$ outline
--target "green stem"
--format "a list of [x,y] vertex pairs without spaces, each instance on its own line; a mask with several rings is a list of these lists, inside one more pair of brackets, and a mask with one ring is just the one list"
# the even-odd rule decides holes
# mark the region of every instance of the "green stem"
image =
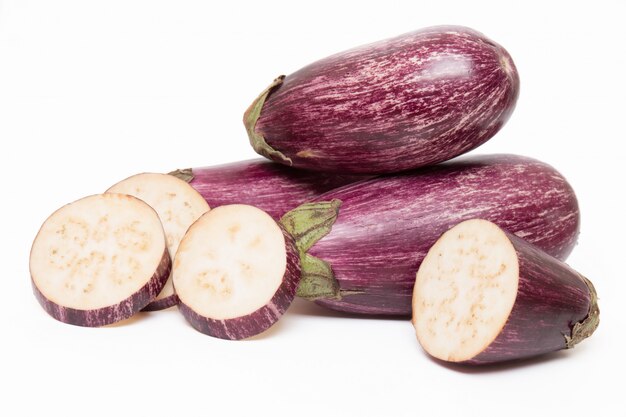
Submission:
[[266,141],[263,135],[259,134],[256,130],[256,124],[264,104],[270,94],[282,85],[285,76],[281,75],[274,80],[255,100],[245,112],[243,121],[251,144],[254,150],[259,154],[266,157],[271,160],[292,166],[292,160],[270,146]]
[[299,297],[311,300],[322,298],[328,298],[341,299],[340,288],[329,263],[306,252],[318,241],[329,233],[338,216],[341,201],[335,198],[331,201],[306,203],[288,212],[281,218],[280,222],[287,232],[293,236],[301,259],[301,278],[297,293]]
[[194,177],[193,173],[191,168],[188,168],[184,169],[178,169],[174,171],[168,173],[168,175],[171,175],[184,181],[188,183],[192,181]]
[[566,348],[572,348],[577,344],[591,335],[596,330],[599,325],[599,314],[598,299],[596,291],[592,283],[586,278],[581,276],[589,290],[590,296],[590,305],[587,317],[583,320],[574,324],[572,328],[571,336],[565,335],[566,344]]

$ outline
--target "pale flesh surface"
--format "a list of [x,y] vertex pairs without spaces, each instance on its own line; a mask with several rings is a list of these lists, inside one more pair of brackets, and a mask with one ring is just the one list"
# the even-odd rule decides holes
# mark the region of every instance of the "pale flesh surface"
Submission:
[[[128,178],[112,186],[106,193],[119,193],[132,195],[146,202],[157,212],[165,231],[167,244],[170,256],[173,260],[181,240],[190,226],[203,214],[209,210],[209,205],[201,195],[185,181],[168,174],[150,173],[142,173]],[[155,300],[160,300],[174,295],[171,274],[164,287]]]
[[430,355],[442,360],[456,362],[469,360],[484,350],[498,335],[504,326],[515,303],[519,279],[519,266],[516,251],[504,232],[491,222],[475,219],[462,222],[445,233],[432,247],[418,270],[413,296],[413,322],[419,342]]
[[33,282],[45,298],[61,306],[82,310],[92,310],[114,305],[119,303],[138,291],[153,277],[162,259],[166,246],[163,228],[155,211],[144,202],[131,196],[119,194],[103,194],[90,196],[71,203],[59,209],[44,222],[32,246],[30,258],[30,269]]
[[173,267],[173,279],[175,290],[181,302],[203,317],[220,320],[235,318],[250,314],[269,303],[281,284],[286,270],[286,256],[285,241],[282,231],[273,219],[263,211],[252,206],[242,205],[226,205],[214,209],[200,217],[190,228],[180,244]]

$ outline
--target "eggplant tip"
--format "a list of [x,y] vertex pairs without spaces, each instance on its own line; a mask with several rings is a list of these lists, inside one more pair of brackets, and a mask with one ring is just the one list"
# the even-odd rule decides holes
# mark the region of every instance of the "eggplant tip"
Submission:
[[574,324],[571,332],[571,336],[564,335],[567,349],[573,348],[578,343],[592,335],[599,325],[599,310],[597,293],[592,283],[586,278],[581,276],[581,277],[589,289],[590,297],[590,303],[589,312],[586,318],[583,320]]

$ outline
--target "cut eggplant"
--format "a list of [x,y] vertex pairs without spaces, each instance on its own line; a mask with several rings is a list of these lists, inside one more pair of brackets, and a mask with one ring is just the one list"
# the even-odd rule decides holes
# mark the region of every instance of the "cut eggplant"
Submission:
[[173,284],[179,300],[179,309],[193,327],[202,333],[225,339],[243,339],[261,333],[272,325],[281,317],[293,300],[300,277],[300,265],[299,254],[292,237],[264,211],[249,205],[225,205],[214,209],[203,215],[191,226],[179,245],[173,268]]
[[420,345],[433,357],[446,361],[473,364],[484,364],[524,358],[571,347],[592,334],[598,326],[599,316],[596,294],[592,283],[565,264],[529,243],[485,220],[474,219],[460,223],[442,235],[431,248],[418,270],[413,298],[413,322]]
[[60,208],[45,221],[34,241],[30,256],[30,270],[35,296],[47,313],[59,321],[80,326],[96,327],[113,323],[128,318],[146,306],[162,289],[170,272],[171,264],[163,228],[156,212],[146,203],[132,196],[121,194],[103,194],[86,197]]
[[[171,175],[154,173],[142,173],[128,178],[116,184],[107,190],[107,193],[119,193],[132,195],[144,201],[156,210],[165,231],[167,244],[170,256],[173,258],[180,242],[190,225],[204,213],[209,210],[209,206],[203,197],[191,186],[186,182]],[[174,292],[170,276],[163,289],[154,300],[143,309],[149,311],[160,310],[171,307],[177,304],[177,298]]]

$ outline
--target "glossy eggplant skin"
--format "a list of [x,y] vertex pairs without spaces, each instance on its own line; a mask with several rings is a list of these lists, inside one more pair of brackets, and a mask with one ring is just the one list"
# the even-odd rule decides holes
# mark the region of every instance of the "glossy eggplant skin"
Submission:
[[265,211],[274,218],[278,219],[287,211],[330,190],[371,177],[365,176],[328,174],[304,170],[293,169],[259,158],[213,166],[195,168],[175,171],[171,173],[189,182],[191,186],[203,196],[211,208],[229,204],[245,204],[252,205]]
[[548,164],[526,157],[502,154],[469,157],[414,172],[376,178],[340,188],[318,197],[317,201],[336,201],[340,203],[335,220],[327,234],[310,247],[308,254],[327,263],[332,270],[332,277],[338,284],[336,293],[320,297],[300,291],[299,295],[335,310],[366,315],[410,316],[412,293],[416,273],[428,250],[441,234],[461,221],[473,218],[486,219],[537,246],[549,254],[562,260],[567,257],[575,245],[579,231],[579,208],[573,189],[562,175]]
[[313,63],[285,77],[279,77],[250,107],[243,117],[252,145],[257,152],[275,161],[296,167],[328,172],[369,174],[392,173],[430,165],[451,159],[481,145],[497,133],[513,112],[519,92],[519,77],[512,59],[506,50],[480,33],[466,27],[443,26],[427,28],[339,53]]

